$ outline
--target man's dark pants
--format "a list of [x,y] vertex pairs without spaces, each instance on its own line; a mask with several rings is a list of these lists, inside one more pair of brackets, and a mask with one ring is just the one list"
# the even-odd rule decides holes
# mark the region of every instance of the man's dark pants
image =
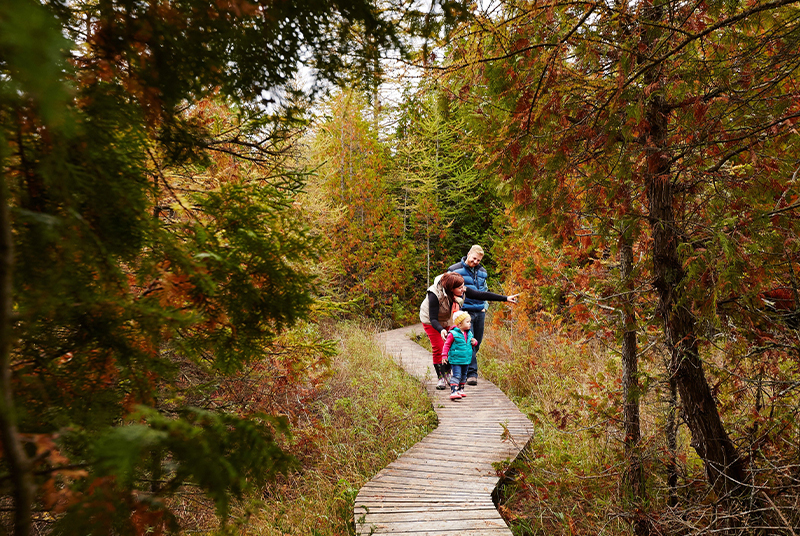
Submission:
[[471,318],[471,330],[472,328],[474,338],[478,341],[477,345],[472,348],[472,361],[467,370],[467,378],[477,378],[478,374],[477,354],[481,344],[484,332],[485,317],[486,315],[485,311],[468,311]]

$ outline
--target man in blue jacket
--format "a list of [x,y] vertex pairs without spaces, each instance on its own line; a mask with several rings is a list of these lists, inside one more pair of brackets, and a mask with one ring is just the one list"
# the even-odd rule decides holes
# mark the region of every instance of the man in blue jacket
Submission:
[[[462,276],[467,287],[483,292],[488,292],[487,280],[488,274],[481,262],[485,252],[480,245],[473,245],[466,256],[459,262],[449,267],[447,271],[457,273]],[[467,370],[467,385],[477,385],[478,368],[477,363],[477,353],[483,338],[487,302],[466,298],[462,308],[470,314],[473,334],[478,343],[472,350],[472,361]]]

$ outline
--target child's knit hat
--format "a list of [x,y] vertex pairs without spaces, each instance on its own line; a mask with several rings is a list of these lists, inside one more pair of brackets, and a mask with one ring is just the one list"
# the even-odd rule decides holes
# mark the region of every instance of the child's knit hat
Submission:
[[469,313],[463,310],[460,310],[453,314],[453,324],[454,326],[458,326],[462,323],[464,319],[470,317]]

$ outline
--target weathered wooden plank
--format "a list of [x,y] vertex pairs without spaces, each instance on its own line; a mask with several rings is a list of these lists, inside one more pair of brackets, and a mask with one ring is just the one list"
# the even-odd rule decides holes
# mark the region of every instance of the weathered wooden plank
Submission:
[[463,471],[462,475],[466,478],[470,478],[473,476],[496,476],[496,471],[488,464],[482,464],[475,466],[464,468],[464,463],[447,460],[441,460],[435,463],[431,460],[418,458],[403,457],[398,461],[392,463],[385,469],[395,471],[405,471],[411,473],[421,473],[433,475],[447,475],[452,478],[453,471]]
[[517,446],[510,442],[504,442],[500,440],[499,436],[495,438],[489,437],[474,437],[470,434],[466,432],[459,432],[452,435],[430,435],[421,441],[420,444],[452,451],[455,456],[467,457],[471,452],[479,452],[483,449],[492,448],[490,449],[520,450]]
[[468,518],[475,515],[484,515],[480,512],[487,512],[492,515],[499,516],[500,514],[492,503],[485,506],[477,506],[473,505],[466,508],[448,508],[444,512],[439,508],[435,509],[427,508],[394,507],[389,512],[382,507],[378,507],[373,510],[367,511],[366,507],[361,507],[361,514],[374,515],[384,515],[391,516],[412,513],[418,514],[421,521],[429,518],[426,516],[436,516],[430,519],[441,519],[453,517],[453,519],[461,519]]
[[[449,527],[442,527],[430,532],[403,532],[394,534],[413,534],[413,536],[447,536],[451,535],[458,536],[511,536],[512,532],[508,528],[500,529],[479,528],[473,529],[461,529]],[[389,532],[365,530],[356,533],[360,535],[385,534],[389,534]]]
[[383,476],[377,481],[373,480],[377,486],[383,486],[387,489],[401,488],[419,490],[423,488],[442,494],[448,493],[457,485],[461,493],[479,493],[487,491],[491,492],[497,484],[498,478],[496,477],[488,479],[484,478],[480,480],[474,479],[468,481],[465,479],[457,479],[454,483],[454,479],[416,479],[403,477]]
[[505,523],[502,519],[496,520],[482,520],[474,519],[472,520],[454,520],[445,522],[437,521],[406,522],[390,523],[365,523],[363,526],[370,529],[358,531],[360,534],[372,532],[374,534],[400,534],[424,532],[429,532],[475,530],[480,529],[482,534],[484,530],[506,530],[507,534],[511,534]]
[[429,482],[435,482],[447,485],[451,485],[458,484],[462,486],[468,486],[469,482],[494,485],[498,479],[497,474],[479,474],[471,473],[468,479],[464,475],[453,472],[425,472],[406,470],[391,470],[385,469],[373,479],[373,481],[382,482],[408,483],[410,485],[417,485]]
[[497,514],[492,518],[473,516],[455,519],[446,518],[446,514],[440,513],[431,513],[431,518],[422,520],[416,518],[411,515],[403,515],[397,516],[390,520],[374,517],[368,517],[363,521],[363,525],[384,528],[389,532],[396,532],[401,528],[414,531],[437,529],[444,527],[456,527],[472,529],[478,526],[499,529],[507,528],[505,521]]
[[426,451],[439,456],[446,460],[453,461],[461,461],[466,464],[479,462],[490,463],[494,460],[502,460],[506,457],[515,457],[519,454],[519,449],[512,446],[502,446],[480,445],[470,448],[466,448],[460,453],[455,453],[447,446],[441,443],[433,442],[429,442],[424,445]]
[[378,504],[375,501],[376,497],[367,497],[364,502],[372,504],[372,506],[357,502],[354,511],[362,514],[380,510],[385,511],[407,509],[440,511],[444,509],[455,508],[465,509],[490,507],[494,508],[494,504],[489,500],[484,497],[472,498],[456,498],[444,499],[439,497],[429,498],[414,498],[410,497],[400,498],[386,498]]
[[[451,535],[458,536],[511,536],[512,532],[508,528],[502,529],[461,529],[444,527],[430,532],[412,532],[414,536],[447,536]],[[389,532],[373,532],[369,530],[365,530],[356,534],[362,535],[383,534]],[[411,532],[405,532],[405,534],[412,534]]]
[[[426,459],[429,455],[431,460],[446,461],[462,461],[454,458],[449,450],[442,450],[424,446],[416,445],[404,453],[402,457],[419,458]],[[480,463],[490,464],[499,457],[495,452],[486,452],[484,453],[474,453],[470,456],[469,461]]]
[[[487,471],[479,472],[475,472],[469,469],[464,471],[438,472],[433,472],[419,471],[408,469],[386,471],[383,471],[373,479],[379,482],[399,481],[406,482],[412,485],[421,482],[435,481],[442,482],[452,485],[456,481],[460,480],[464,482],[468,480],[475,482],[487,483],[491,482],[495,485],[498,477],[496,473]],[[453,474],[460,475],[454,479]]]
[[482,508],[484,509],[462,510],[448,510],[442,511],[382,513],[368,514],[365,520],[368,523],[390,523],[425,522],[433,521],[441,523],[451,521],[462,521],[466,519],[497,520],[502,521],[499,513],[493,508]]
[[[494,504],[483,497],[470,499],[449,499],[433,498],[423,500],[419,498],[404,498],[388,499],[370,506],[357,502],[354,508],[354,512],[359,515],[375,511],[398,511],[406,509],[440,511],[444,509],[461,508],[461,509],[480,508],[488,507],[495,508]],[[370,497],[366,502],[371,502],[374,498]]]
[[453,498],[466,499],[478,497],[482,497],[487,488],[491,494],[492,487],[455,490],[451,488],[438,488],[433,486],[422,488],[400,488],[394,485],[373,484],[368,488],[362,488],[366,490],[364,496],[359,495],[359,500],[364,500],[365,496],[404,498],[419,499],[427,497],[435,499]]
[[520,450],[515,448],[491,449],[475,450],[470,452],[468,456],[457,458],[453,456],[451,451],[439,445],[428,445],[428,450],[433,454],[438,455],[445,459],[456,461],[460,459],[471,459],[478,462],[483,461],[487,463],[494,461],[502,461],[508,459],[515,459]]
[[420,325],[380,334],[377,338],[398,364],[421,381],[431,399],[439,420],[438,428],[381,471],[360,490],[355,502],[354,515],[357,534],[387,534],[423,536],[472,535],[512,535],[491,501],[491,493],[499,480],[492,464],[514,459],[532,435],[533,428],[530,422],[495,385],[481,378],[478,385],[466,387],[467,397],[458,401],[449,401],[449,390],[437,391],[430,354],[407,337],[411,332],[424,333]]
[[515,446],[511,441],[502,441],[502,431],[499,430],[492,434],[472,435],[471,430],[462,428],[460,429],[455,428],[431,434],[424,438],[420,443],[427,444],[436,443],[441,444],[452,449],[457,452],[461,449],[466,448],[477,447],[483,445],[495,445],[500,446],[505,445],[511,447]]

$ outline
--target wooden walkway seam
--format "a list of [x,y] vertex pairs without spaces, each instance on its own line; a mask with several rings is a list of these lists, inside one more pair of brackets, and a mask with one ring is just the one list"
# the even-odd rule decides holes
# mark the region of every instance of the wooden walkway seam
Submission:
[[411,334],[425,334],[420,324],[378,334],[377,339],[400,366],[423,383],[431,399],[440,423],[435,430],[381,471],[358,492],[354,508],[356,535],[385,534],[423,536],[452,536],[459,535],[512,536],[511,531],[493,504],[492,493],[500,480],[492,463],[515,459],[532,435],[533,427],[528,418],[492,383],[480,378],[477,386],[467,386],[467,397],[457,401],[449,401],[449,389],[437,391],[430,352],[411,340]]

